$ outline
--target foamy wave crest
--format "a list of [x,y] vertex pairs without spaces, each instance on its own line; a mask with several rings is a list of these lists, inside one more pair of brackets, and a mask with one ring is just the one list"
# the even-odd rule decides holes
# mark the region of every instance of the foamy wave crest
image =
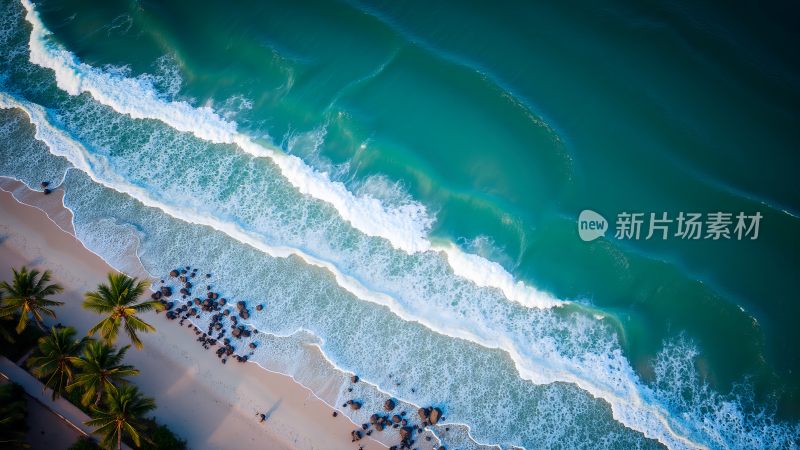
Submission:
[[[342,218],[366,235],[384,238],[396,248],[411,253],[429,250],[433,247],[427,236],[433,222],[424,205],[410,199],[402,204],[388,207],[380,200],[368,195],[355,196],[343,183],[331,180],[328,173],[315,170],[298,157],[286,154],[275,148],[260,145],[247,136],[237,132],[237,125],[221,117],[209,107],[196,108],[185,102],[169,101],[159,95],[148,77],[129,78],[98,69],[84,63],[52,39],[30,0],[20,0],[27,12],[26,19],[32,26],[29,42],[31,63],[54,70],[57,86],[72,95],[88,92],[97,101],[133,118],[158,120],[180,131],[190,133],[201,139],[216,143],[235,144],[245,152],[254,156],[271,158],[286,179],[300,192],[328,203],[334,207]],[[454,246],[435,249],[446,252],[456,274],[481,286],[498,288],[510,299],[528,307],[546,308],[560,305],[565,302],[513,279],[512,275],[498,264],[475,255],[470,255]]]
[[[77,168],[88,175],[96,183],[127,195],[178,220],[215,229],[234,239],[273,257],[285,258],[291,255],[301,258],[305,263],[326,269],[333,274],[337,284],[360,299],[385,306],[403,320],[417,322],[442,335],[463,339],[487,348],[501,349],[509,354],[522,378],[541,385],[557,382],[572,383],[597,398],[601,398],[610,403],[614,419],[633,429],[641,431],[645,436],[657,439],[671,448],[704,448],[685,438],[676,427],[681,428],[665,409],[656,403],[649,388],[641,384],[619,348],[598,334],[594,320],[585,318],[569,322],[570,334],[586,340],[581,347],[592,348],[597,352],[580,352],[574,355],[566,355],[560,343],[547,336],[523,346],[524,338],[498,331],[492,327],[470,322],[465,325],[464,318],[456,314],[444,316],[439,310],[424,304],[416,304],[413,309],[387,294],[371,290],[352,277],[343,273],[333,264],[310,255],[296,248],[269,245],[259,236],[234,223],[226,222],[206,213],[178,204],[168,204],[156,198],[147,190],[132,184],[114,172],[105,157],[93,153],[50,122],[46,111],[39,105],[0,92],[0,108],[19,108],[27,114],[36,128],[35,137],[47,144],[53,154],[64,157]],[[558,328],[556,323],[545,320],[551,327]],[[478,265],[464,270],[482,270]]]
[[443,252],[446,256],[449,264],[456,275],[470,280],[479,286],[496,288],[502,291],[505,297],[527,307],[553,307],[563,303],[547,293],[538,290],[520,281],[515,281],[512,275],[499,264],[477,255],[465,252],[453,244],[438,246],[433,246],[434,250]]
[[209,107],[196,108],[183,101],[167,101],[156,92],[150,79],[145,77],[131,78],[111,74],[80,62],[77,57],[52,40],[50,31],[46,29],[30,0],[21,0],[27,12],[26,19],[32,27],[29,43],[31,63],[54,70],[58,87],[72,95],[78,95],[85,92],[91,94],[97,101],[134,118],[159,120],[176,129],[215,143],[235,144],[244,151],[255,156],[271,158],[278,166],[285,177],[302,193],[327,202],[334,206],[342,217],[363,233],[387,239],[397,248],[412,252],[427,250],[431,246],[426,237],[432,223],[424,206],[416,202],[389,209],[372,197],[355,197],[342,183],[331,180],[327,173],[317,171],[307,165],[299,158],[256,143],[247,136],[237,132],[236,124],[222,118]]
[[238,225],[220,220],[207,214],[175,204],[166,204],[152,196],[147,190],[129,183],[114,172],[104,157],[88,152],[85,147],[51,124],[44,109],[39,105],[15,98],[4,92],[0,92],[0,108],[16,108],[25,112],[36,127],[35,137],[46,144],[53,154],[64,157],[76,168],[87,174],[94,182],[132,197],[149,207],[155,208],[176,219],[197,225],[208,226],[273,257],[285,258],[293,255],[299,257],[308,264],[329,270],[335,276],[337,283],[346,290],[359,298],[390,307],[394,310],[401,309],[397,301],[388,295],[371,291],[355,279],[343,273],[334,265],[305,253],[298,249],[282,246],[272,246],[264,243],[262,239]]
[[[78,143],[61,133],[48,122],[46,112],[37,105],[2,96],[5,107],[16,107],[26,111],[37,128],[37,138],[46,141],[54,153],[65,157],[97,183],[126,194],[149,206],[185,222],[211,227],[258,250],[275,257],[298,256],[308,264],[325,268],[333,274],[338,284],[359,298],[386,306],[395,314],[405,320],[418,322],[439,333],[473,342],[485,347],[502,349],[510,355],[522,378],[538,384],[554,383],[558,381],[572,383],[596,397],[605,399],[611,404],[614,418],[633,429],[642,431],[646,436],[655,438],[674,448],[699,448],[673,429],[673,421],[663,409],[650,403],[647,389],[638,384],[638,379],[619,350],[609,350],[593,356],[584,354],[571,358],[560,354],[558,343],[548,339],[541,340],[534,347],[522,346],[513,337],[484,326],[466,327],[458,316],[444,317],[420,304],[414,310],[388,295],[371,291],[356,280],[344,274],[333,265],[293,248],[270,246],[256,235],[237,225],[179,205],[165,204],[140,187],[132,185],[111,170],[104,158],[90,153]],[[512,297],[533,304],[539,295],[534,292],[514,292],[521,286],[509,283],[510,279],[499,266],[486,266],[478,257],[466,258],[451,250],[461,275],[477,277],[483,285],[500,286]],[[308,172],[312,170],[298,158],[284,158],[283,172]],[[252,153],[264,149],[246,139],[243,144],[255,146]],[[484,271],[493,274],[485,277]],[[381,208],[377,200],[371,199]]]

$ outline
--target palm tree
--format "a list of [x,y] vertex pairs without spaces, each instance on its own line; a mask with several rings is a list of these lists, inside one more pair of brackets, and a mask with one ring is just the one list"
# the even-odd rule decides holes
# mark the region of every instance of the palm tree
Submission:
[[74,337],[76,333],[74,328],[70,327],[60,328],[52,327],[50,334],[40,338],[38,342],[39,355],[29,358],[27,363],[35,376],[41,379],[46,379],[45,386],[53,389],[53,399],[63,395],[69,385],[73,381],[76,363],[80,360],[78,356],[88,339],[84,337],[76,341]]
[[[5,341],[11,344],[15,342],[14,336],[13,335],[6,326],[5,322],[9,321],[13,321],[13,317],[9,316],[0,316],[0,339]],[[0,290],[0,311],[3,307],[3,292],[4,291]]]
[[91,341],[86,346],[81,357],[74,364],[78,371],[68,389],[80,389],[83,393],[81,400],[84,407],[94,400],[94,405],[98,405],[103,394],[114,387],[127,382],[126,377],[140,374],[133,366],[121,364],[127,351],[131,346],[124,346],[118,351],[106,343]]
[[156,406],[153,399],[142,396],[134,385],[123,385],[118,387],[112,387],[108,392],[102,410],[92,406],[91,410],[93,419],[84,423],[89,426],[96,427],[94,432],[103,435],[102,445],[110,448],[116,441],[116,448],[120,450],[123,434],[128,435],[137,447],[141,446],[140,435],[147,427],[143,419],[145,414],[153,410]]
[[30,271],[23,266],[20,271],[13,269],[13,282],[9,285],[6,281],[0,282],[0,289],[6,291],[7,297],[4,304],[0,309],[0,317],[6,317],[18,312],[20,317],[16,329],[17,335],[23,332],[29,320],[29,316],[33,317],[35,323],[42,331],[46,331],[43,325],[42,314],[55,318],[56,314],[50,307],[63,305],[63,302],[53,301],[46,298],[64,291],[59,284],[48,284],[51,278],[51,271],[41,273],[35,269]]
[[154,332],[155,328],[137,317],[136,314],[164,307],[157,301],[147,301],[136,303],[139,298],[145,291],[150,284],[146,281],[140,281],[121,273],[108,273],[109,285],[99,284],[97,291],[86,293],[82,307],[108,316],[89,330],[89,336],[99,331],[102,338],[109,343],[114,343],[118,335],[120,326],[124,323],[125,330],[136,348],[142,348],[143,345],[136,332]]
[[5,448],[28,448],[31,446],[25,442],[27,426],[26,422],[27,410],[27,401],[25,397],[24,391],[20,385],[14,383],[11,383],[0,386],[0,447]]

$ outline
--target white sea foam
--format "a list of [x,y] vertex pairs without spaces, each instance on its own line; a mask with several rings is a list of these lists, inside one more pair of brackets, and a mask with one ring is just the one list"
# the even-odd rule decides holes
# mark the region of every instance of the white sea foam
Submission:
[[[642,384],[618,348],[610,348],[605,352],[571,359],[560,355],[556,343],[544,341],[536,348],[529,348],[509,336],[487,327],[466,326],[457,314],[447,315],[438,310],[428,310],[424,304],[407,306],[388,295],[368,289],[357,280],[341,272],[335,265],[294,248],[268,245],[260,236],[238,225],[221,220],[190,208],[166,203],[115,174],[102,157],[93,154],[49,122],[46,111],[37,105],[1,94],[0,107],[23,109],[37,128],[36,138],[47,143],[53,153],[67,158],[75,167],[89,175],[95,182],[125,194],[182,221],[212,227],[237,240],[275,257],[298,256],[307,263],[331,271],[339,285],[361,299],[387,306],[393,313],[405,320],[418,322],[439,333],[467,340],[488,348],[500,348],[511,356],[522,378],[541,384],[558,381],[573,383],[594,396],[609,401],[615,419],[649,437],[657,439],[671,448],[704,448],[686,436],[706,440],[690,432],[685,418],[674,417],[656,400],[657,394]],[[31,62],[54,70],[59,87],[72,95],[88,92],[99,102],[134,118],[156,119],[178,130],[212,142],[235,144],[251,155],[271,158],[290,182],[301,192],[332,204],[342,217],[364,234],[386,238],[396,248],[414,252],[432,249],[444,253],[454,273],[480,286],[497,288],[508,298],[526,306],[546,307],[560,304],[557,299],[519,282],[498,264],[465,252],[453,245],[432,246],[425,236],[431,224],[424,207],[415,203],[389,209],[377,199],[367,196],[355,196],[340,183],[331,181],[327,174],[314,170],[298,158],[259,144],[236,131],[236,125],[222,118],[210,108],[197,108],[183,102],[167,101],[156,92],[145,78],[130,78],[97,69],[82,63],[66,50],[49,40],[48,34],[29,0],[21,0],[27,11],[26,19],[33,27],[29,44]]]
[[[36,128],[36,138],[46,143],[53,154],[63,157],[97,183],[127,195],[148,206],[184,222],[211,227],[236,240],[274,257],[283,258],[294,255],[311,265],[326,269],[333,274],[338,284],[358,298],[388,307],[394,314],[406,321],[415,321],[438,333],[476,343],[484,347],[502,349],[510,355],[522,378],[538,384],[565,382],[574,384],[593,395],[610,403],[615,420],[673,448],[703,448],[684,437],[681,424],[654,401],[651,390],[640,384],[636,375],[618,348],[611,348],[596,354],[581,354],[577,361],[559,354],[558,343],[546,340],[539,342],[537,348],[524,348],[510,336],[479,324],[465,325],[463,318],[456,314],[443,314],[438,310],[431,310],[423,304],[416,304],[411,308],[389,295],[371,290],[355,279],[341,272],[335,265],[294,248],[268,245],[261,237],[233,223],[223,221],[201,211],[175,204],[167,204],[151,195],[147,190],[129,183],[114,172],[104,157],[89,152],[84,146],[50,123],[45,110],[40,106],[0,92],[0,108],[19,108],[27,114]],[[464,265],[476,264],[466,257]],[[487,270],[479,266],[468,270]],[[462,260],[463,256],[458,255],[455,259]]]
[[[364,234],[385,238],[396,248],[410,253],[429,250],[433,247],[427,236],[433,221],[423,205],[415,201],[389,207],[376,198],[366,195],[357,196],[348,190],[343,183],[331,180],[328,173],[315,170],[298,157],[286,154],[275,148],[256,143],[249,137],[238,132],[235,123],[225,120],[208,107],[194,107],[185,102],[169,101],[157,93],[148,77],[131,78],[101,70],[81,62],[75,56],[52,39],[30,0],[20,0],[26,11],[26,19],[32,26],[29,42],[30,62],[54,71],[57,86],[72,95],[88,92],[97,101],[133,118],[158,120],[180,131],[190,133],[201,139],[216,143],[235,144],[245,152],[254,156],[271,158],[289,182],[302,193],[326,202],[333,206],[342,218]],[[454,247],[438,248],[447,253],[457,274],[480,285],[500,289],[510,299],[529,307],[552,307],[564,302],[516,280],[498,264],[464,252]]]
[[505,297],[528,307],[548,307],[559,306],[562,302],[547,293],[538,290],[520,281],[515,281],[512,275],[499,264],[477,255],[465,252],[453,244],[433,246],[434,250],[443,252],[447,257],[448,262],[456,275],[470,280],[479,286],[496,288],[501,290]]
[[427,250],[430,245],[425,237],[432,223],[423,205],[413,203],[390,209],[385,208],[378,200],[368,197],[356,197],[341,183],[332,181],[327,173],[317,171],[305,164],[300,158],[282,153],[277,149],[261,145],[237,131],[236,124],[222,118],[209,107],[194,107],[183,101],[167,101],[154,90],[151,81],[145,77],[133,78],[118,76],[82,63],[71,53],[50,39],[51,33],[46,29],[30,0],[21,0],[27,12],[26,19],[32,26],[29,44],[31,62],[54,71],[58,87],[72,95],[88,92],[97,101],[133,118],[159,120],[180,131],[190,133],[202,139],[216,143],[235,144],[244,151],[258,157],[270,157],[279,167],[286,178],[301,192],[327,202],[334,206],[342,217],[363,233],[388,239],[396,247],[410,252]]

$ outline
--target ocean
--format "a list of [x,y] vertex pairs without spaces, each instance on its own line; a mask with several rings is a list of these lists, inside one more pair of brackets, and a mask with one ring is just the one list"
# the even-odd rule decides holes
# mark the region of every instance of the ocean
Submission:
[[[448,448],[735,448],[800,448],[800,308],[796,285],[800,271],[800,191],[795,180],[800,161],[800,60],[797,47],[800,13],[796,4],[718,5],[668,1],[546,2],[174,1],[0,0],[0,173],[40,190],[41,180],[63,187],[79,240],[121,271],[132,252],[156,280],[186,264],[214,274],[214,287],[230,299],[265,304],[245,322],[261,330],[263,341],[251,359],[268,369],[288,374],[336,407],[355,397],[366,405],[360,410],[339,409],[361,424],[391,396],[408,408],[439,406],[448,420],[433,430]],[[675,232],[679,215],[730,213],[729,237],[688,239]],[[590,209],[606,220],[605,235],[587,242],[580,238],[578,216]],[[639,240],[616,233],[622,216],[639,212],[646,219]],[[739,214],[760,218],[759,229],[734,230]],[[668,233],[647,233],[654,216],[671,219]],[[351,372],[365,380],[349,393]]]

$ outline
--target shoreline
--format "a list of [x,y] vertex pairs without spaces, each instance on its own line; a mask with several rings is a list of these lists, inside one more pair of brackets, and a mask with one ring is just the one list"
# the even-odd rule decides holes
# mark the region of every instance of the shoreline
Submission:
[[[150,312],[142,317],[157,328],[157,333],[143,335],[144,350],[129,350],[126,361],[140,369],[141,374],[131,380],[147,395],[155,398],[158,406],[153,415],[162,423],[166,424],[193,448],[226,448],[235,444],[237,448],[334,449],[361,446],[365,449],[387,448],[369,436],[354,444],[348,440],[351,431],[360,428],[343,414],[332,417],[335,409],[290,377],[253,364],[237,364],[223,368],[214,357],[199,346],[192,331],[178,331],[178,327],[167,323],[163,315]],[[56,187],[52,193],[46,196],[11,178],[0,177],[0,235],[0,260],[3,266],[0,275],[7,278],[11,267],[27,266],[52,270],[54,280],[65,288],[65,292],[55,298],[66,303],[57,309],[58,321],[84,332],[100,318],[81,308],[82,295],[104,281],[107,273],[114,269],[75,238],[71,212],[63,206],[63,191]],[[258,413],[268,414],[266,423],[258,423]],[[126,345],[127,339],[121,338],[117,345]],[[142,273],[132,275],[151,277],[141,268]]]

